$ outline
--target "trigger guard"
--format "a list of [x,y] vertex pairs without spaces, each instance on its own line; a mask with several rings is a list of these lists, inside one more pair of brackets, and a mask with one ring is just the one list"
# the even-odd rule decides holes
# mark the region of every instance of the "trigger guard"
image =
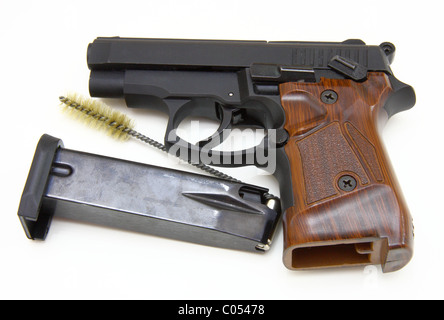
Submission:
[[255,146],[250,148],[237,151],[218,151],[210,150],[208,151],[210,159],[216,159],[216,162],[208,163],[204,162],[204,164],[220,167],[240,167],[253,165],[259,168],[268,168],[268,161],[264,163],[264,158],[269,160],[270,150],[274,147],[269,143],[271,142],[267,134],[259,144]]
[[259,168],[266,168],[269,166],[268,162],[263,163],[263,158],[259,156],[264,156],[267,160],[270,154],[269,150],[274,147],[270,143],[268,136],[265,136],[259,145],[247,149],[236,151],[217,151],[195,145],[190,143],[176,135],[173,131],[170,137],[169,145],[167,147],[168,152],[178,157],[187,162],[194,164],[202,164],[219,167],[240,167],[253,165]]
[[260,167],[265,167],[269,164],[262,162],[257,155],[263,155],[268,156],[268,150],[273,146],[269,146],[270,140],[267,133],[260,143],[256,146],[247,149],[236,151],[216,151],[211,149],[223,143],[229,136],[229,134],[224,134],[224,130],[231,128],[233,120],[234,113],[240,110],[237,108],[232,108],[219,105],[217,117],[221,122],[216,132],[208,138],[200,141],[196,144],[192,144],[178,136],[176,130],[181,121],[185,118],[183,105],[178,100],[173,104],[169,105],[170,116],[165,135],[165,145],[169,153],[180,158],[185,161],[195,164],[204,163],[202,164],[220,167],[239,167],[253,165]]
[[207,138],[196,143],[199,148],[205,147],[210,149],[217,145],[222,143],[226,138],[223,134],[224,130],[230,128],[234,111],[240,110],[236,108],[225,107],[215,102],[208,99],[184,100],[177,99],[173,100],[165,100],[168,110],[169,118],[164,139],[167,149],[181,140],[187,142],[176,135],[176,131],[181,122],[187,117],[191,115],[197,115],[206,118],[220,121],[219,127],[214,134]]

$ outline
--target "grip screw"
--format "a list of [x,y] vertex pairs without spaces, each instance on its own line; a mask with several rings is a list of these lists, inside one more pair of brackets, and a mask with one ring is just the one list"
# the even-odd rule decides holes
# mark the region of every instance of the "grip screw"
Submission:
[[327,104],[332,104],[336,102],[338,98],[338,96],[336,92],[332,90],[326,90],[321,93],[321,101]]
[[355,178],[349,175],[344,175],[339,178],[338,183],[339,188],[344,191],[351,191],[355,189],[357,185],[357,182]]

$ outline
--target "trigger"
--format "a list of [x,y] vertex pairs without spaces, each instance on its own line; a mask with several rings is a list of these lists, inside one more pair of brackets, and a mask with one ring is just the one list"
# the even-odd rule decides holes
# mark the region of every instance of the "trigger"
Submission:
[[220,124],[216,132],[211,136],[204,140],[199,141],[197,144],[199,148],[205,148],[209,150],[216,146],[221,144],[227,139],[229,135],[225,130],[230,129],[232,124],[238,123],[241,119],[241,115],[242,113],[240,109],[236,108],[230,108],[217,105],[216,108],[216,117],[220,120]]
[[216,104],[216,115],[219,120],[223,121],[223,119],[228,117],[231,118],[231,125],[235,125],[244,121],[245,110],[244,109],[236,108],[231,108],[222,106],[218,104],[217,106]]
[[234,109],[232,112],[232,122],[231,120],[232,125],[236,125],[240,123],[244,122],[244,113],[245,113],[243,109]]

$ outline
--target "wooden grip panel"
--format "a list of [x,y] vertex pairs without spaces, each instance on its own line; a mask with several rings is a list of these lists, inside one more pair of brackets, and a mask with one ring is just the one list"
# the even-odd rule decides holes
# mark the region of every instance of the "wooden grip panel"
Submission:
[[291,180],[293,189],[294,205],[286,210],[284,217],[284,264],[291,269],[303,269],[372,264],[381,264],[384,272],[395,271],[406,265],[412,256],[413,232],[412,221],[379,135],[388,116],[383,107],[392,90],[388,77],[382,73],[370,73],[366,82],[338,79],[323,79],[318,83],[285,83],[280,85],[281,100],[286,116],[285,128],[291,137],[284,149],[291,163]]

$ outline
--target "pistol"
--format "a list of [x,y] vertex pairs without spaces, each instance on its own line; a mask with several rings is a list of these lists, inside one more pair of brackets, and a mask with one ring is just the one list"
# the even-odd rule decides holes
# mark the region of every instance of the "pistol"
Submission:
[[[282,42],[113,38],[99,37],[89,44],[87,54],[88,66],[90,70],[89,89],[92,97],[123,98],[129,108],[152,108],[166,112],[169,118],[165,134],[165,145],[172,152],[194,161],[219,166],[235,167],[253,165],[264,168],[278,179],[283,212],[284,242],[283,262],[288,269],[305,269],[376,264],[380,264],[384,273],[398,270],[409,262],[413,253],[413,227],[412,220],[380,136],[383,127],[388,119],[395,114],[413,107],[416,97],[412,87],[396,79],[390,67],[395,53],[395,46],[387,41],[379,45],[367,45],[361,40],[353,39],[342,42]],[[238,126],[264,128],[265,136],[258,146],[238,151],[218,151],[213,148],[226,139],[226,130]],[[199,116],[218,121],[220,125],[213,135],[193,145],[175,133],[180,123],[188,116]]]

